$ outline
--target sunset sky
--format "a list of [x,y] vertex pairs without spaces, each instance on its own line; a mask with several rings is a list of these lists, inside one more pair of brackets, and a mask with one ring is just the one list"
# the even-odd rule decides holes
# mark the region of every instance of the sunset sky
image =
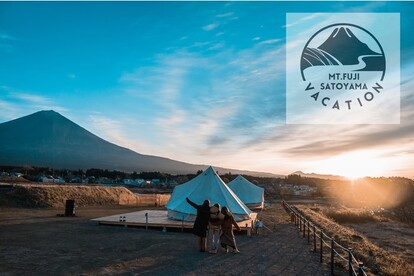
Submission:
[[[284,174],[296,171],[336,174],[353,177],[362,176],[403,176],[414,178],[414,41],[414,2],[160,2],[0,2],[0,123],[42,110],[54,110],[100,137],[143,154],[157,155],[191,163]],[[387,12],[400,13],[400,95],[401,101],[400,124],[286,124],[286,46],[287,13],[330,13],[334,12],[354,13]]]

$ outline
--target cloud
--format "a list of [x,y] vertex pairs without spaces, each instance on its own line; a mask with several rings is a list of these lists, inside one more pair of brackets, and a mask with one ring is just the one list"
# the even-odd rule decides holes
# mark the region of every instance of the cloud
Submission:
[[54,110],[58,112],[64,112],[68,110],[55,103],[51,98],[39,95],[39,93],[29,92],[23,92],[7,86],[0,86],[0,117],[3,117],[5,119],[14,119],[23,116],[36,112],[40,110]]
[[98,113],[94,113],[96,114],[89,115],[88,119],[91,129],[91,131],[95,133],[99,133],[103,138],[116,144],[125,146],[127,147],[132,145],[124,135],[122,130],[123,126],[123,122],[116,120],[112,118],[109,118]]
[[210,31],[215,29],[220,25],[217,23],[212,23],[207,25],[206,25],[201,28],[205,31]]
[[[411,121],[414,111],[411,107],[414,103],[414,78],[408,73],[406,79],[402,79],[402,125],[285,125],[285,67],[293,64],[285,64],[285,51],[287,47],[298,48],[304,41],[296,41],[281,46],[282,40],[274,38],[263,41],[258,36],[252,40],[257,42],[251,48],[240,50],[219,47],[206,55],[202,52],[197,52],[195,47],[177,51],[159,57],[153,66],[123,75],[123,81],[129,81],[131,85],[130,89],[141,95],[156,95],[147,100],[161,110],[150,122],[159,141],[160,155],[195,163],[209,163],[213,160],[223,166],[245,168],[290,173],[289,168],[317,171],[318,167],[314,167],[315,162],[357,151],[373,150],[384,155],[412,157],[414,144],[410,139],[414,134],[414,125]],[[318,19],[319,13],[299,20],[301,24]],[[213,45],[215,41],[204,41],[204,45],[193,45],[206,50]],[[408,67],[403,72],[411,72],[413,68]],[[414,64],[411,60],[406,64]]]
[[[284,40],[282,39],[268,39],[270,40],[265,40],[258,43],[258,45],[265,45],[278,43],[279,42]],[[255,40],[259,40],[260,38],[256,39],[252,39]]]
[[[85,124],[87,129],[98,136],[112,143],[135,151],[139,153],[162,155],[162,151],[158,151],[156,147],[154,147],[154,139],[151,143],[147,143],[143,138],[143,134],[146,129],[144,124],[129,116],[125,117],[122,113],[109,117],[99,112],[89,112],[86,118]],[[134,125],[134,129],[130,127]]]
[[217,18],[222,18],[231,17],[235,14],[232,12],[226,12],[228,13],[224,13],[216,15]]
[[19,109],[19,108],[7,101],[1,100],[0,101],[0,117],[3,122],[3,120],[5,121],[17,118],[20,110]]
[[4,32],[1,32],[0,30],[0,50],[2,50],[6,52],[10,52],[12,50],[13,46],[13,42],[18,40],[17,38],[10,35]]
[[0,41],[9,41],[16,40],[18,39],[14,37],[2,32],[0,32]]
[[12,97],[16,99],[22,100],[33,104],[45,105],[49,105],[51,104],[51,100],[47,97],[41,96],[35,94],[31,94],[19,92],[13,92],[9,95]]
[[[179,159],[185,161],[200,162],[193,159],[196,151],[200,156],[201,160],[223,152],[237,151],[245,141],[246,137],[257,137],[263,131],[262,126],[266,126],[270,120],[279,120],[283,116],[284,102],[278,100],[284,92],[274,93],[277,85],[276,79],[283,81],[284,76],[279,72],[283,72],[283,47],[264,48],[259,45],[252,48],[238,51],[230,51],[219,44],[212,53],[206,56],[190,49],[177,51],[172,54],[159,56],[153,66],[139,69],[121,76],[120,83],[128,90],[127,94],[146,99],[147,105],[159,110],[148,123],[152,124],[160,143],[160,148],[164,149],[162,155],[173,158],[177,148],[181,148]],[[148,98],[142,95],[153,95]],[[216,46],[211,42],[212,47]]]

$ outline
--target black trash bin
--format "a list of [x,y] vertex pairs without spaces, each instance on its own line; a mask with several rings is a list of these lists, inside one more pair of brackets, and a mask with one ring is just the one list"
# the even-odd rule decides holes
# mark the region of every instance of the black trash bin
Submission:
[[66,200],[65,215],[66,216],[75,216],[75,200],[71,199],[70,200]]

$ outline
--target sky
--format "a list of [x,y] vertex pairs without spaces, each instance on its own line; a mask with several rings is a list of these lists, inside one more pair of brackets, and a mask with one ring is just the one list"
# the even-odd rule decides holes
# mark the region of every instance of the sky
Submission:
[[[0,124],[41,110],[54,110],[100,137],[143,154],[156,155],[190,163],[283,174],[289,174],[298,170],[309,173],[337,174],[351,177],[370,176],[402,176],[414,178],[414,119],[414,39],[412,35],[414,2],[308,2],[0,2]],[[286,40],[287,29],[294,27],[286,22],[286,13],[303,13],[316,14],[308,18],[315,20],[319,13],[400,13],[400,93],[400,109],[399,122],[390,124],[341,124],[289,124],[286,119],[286,68],[290,65],[286,58],[286,48],[296,47]],[[305,18],[297,21],[305,28],[309,22]]]

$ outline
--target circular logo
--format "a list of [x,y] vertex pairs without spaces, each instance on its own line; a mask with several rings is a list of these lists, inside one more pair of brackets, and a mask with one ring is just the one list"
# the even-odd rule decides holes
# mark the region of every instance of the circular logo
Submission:
[[319,102],[325,107],[339,110],[346,109],[350,110],[363,107],[376,98],[381,92],[382,87],[381,83],[384,79],[386,70],[386,61],[383,49],[378,41],[369,31],[355,24],[341,23],[327,26],[321,29],[310,38],[303,49],[300,62],[300,68],[302,79],[305,83],[305,91],[311,93],[310,96],[314,101]]

